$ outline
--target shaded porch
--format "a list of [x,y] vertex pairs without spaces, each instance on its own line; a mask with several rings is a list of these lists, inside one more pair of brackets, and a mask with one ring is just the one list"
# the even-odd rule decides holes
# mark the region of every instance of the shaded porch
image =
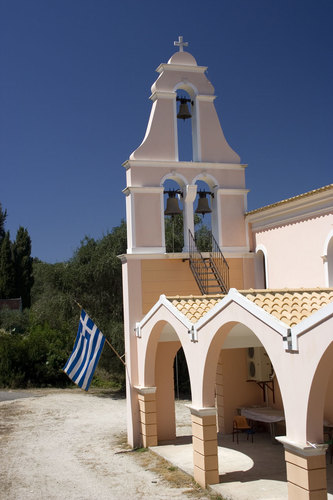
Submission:
[[[220,483],[210,487],[214,492],[232,500],[288,500],[286,472],[286,465],[284,457],[284,447],[280,443],[272,444],[271,434],[267,432],[257,432],[254,437],[254,443],[247,441],[245,435],[240,437],[239,444],[232,442],[232,434],[218,435],[218,450]],[[188,474],[193,476],[193,459],[191,414],[185,404],[190,404],[190,401],[176,401],[177,439],[172,442],[166,442],[150,449]],[[333,500],[333,467],[327,455],[327,479],[328,499]]]

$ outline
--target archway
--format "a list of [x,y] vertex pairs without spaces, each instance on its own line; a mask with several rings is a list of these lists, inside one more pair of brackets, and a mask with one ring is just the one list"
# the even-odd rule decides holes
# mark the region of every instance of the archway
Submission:
[[[173,441],[176,437],[176,424],[175,401],[176,392],[175,375],[174,367],[177,354],[182,346],[180,339],[176,332],[175,326],[166,321],[158,321],[152,328],[147,340],[144,356],[145,360],[144,365],[144,386],[154,388],[154,401],[155,407],[153,411],[155,415],[150,417],[154,422],[156,426],[156,444],[167,441]],[[186,363],[186,356],[184,352],[183,363]]]

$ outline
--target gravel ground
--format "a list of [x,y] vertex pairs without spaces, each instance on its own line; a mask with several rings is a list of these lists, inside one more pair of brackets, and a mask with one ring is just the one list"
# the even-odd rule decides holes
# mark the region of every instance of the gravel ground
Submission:
[[[126,445],[126,428],[125,411],[126,401],[106,391],[98,391],[91,394],[74,389],[24,392],[24,399],[10,399],[0,402],[0,499],[15,500],[43,499],[54,500],[62,499],[77,500],[143,498],[163,499],[172,498],[197,498],[208,499],[213,497],[197,486],[190,477],[149,451],[142,452],[129,450]],[[185,432],[188,424],[188,410],[183,410],[184,405],[178,404],[177,419],[184,419],[180,424]]]

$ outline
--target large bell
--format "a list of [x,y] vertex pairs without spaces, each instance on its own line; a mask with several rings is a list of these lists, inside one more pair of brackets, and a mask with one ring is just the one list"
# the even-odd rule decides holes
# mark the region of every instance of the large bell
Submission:
[[174,191],[169,191],[168,194],[169,196],[167,200],[167,203],[164,215],[169,215],[173,216],[174,215],[178,215],[182,213],[182,211],[179,206],[178,204],[178,200],[176,197],[176,192]]
[[207,213],[211,213],[212,211],[209,206],[208,200],[206,197],[206,195],[207,193],[203,191],[204,192],[199,191],[198,194],[199,194],[199,198],[197,208],[195,211],[195,213],[204,215]]
[[192,115],[191,114],[188,108],[187,102],[190,102],[190,100],[185,98],[178,98],[176,99],[180,101],[179,111],[176,118],[185,120],[191,118]]

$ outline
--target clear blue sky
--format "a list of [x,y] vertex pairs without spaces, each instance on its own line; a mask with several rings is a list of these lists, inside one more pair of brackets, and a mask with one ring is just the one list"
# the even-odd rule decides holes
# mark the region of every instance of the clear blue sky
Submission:
[[176,51],[173,42],[182,34],[199,65],[208,66],[208,76],[218,96],[215,103],[226,138],[248,167],[246,172],[249,210],[332,183],[333,107],[333,0],[207,0],[203,1],[99,0],[0,0],[0,202],[8,210],[7,226],[14,240],[18,226],[26,226],[32,239],[32,255],[48,262],[68,260],[86,235],[96,238],[102,237],[125,217],[125,171],[121,165],[141,142],[144,135],[151,107],[150,88],[157,76],[155,69]]

